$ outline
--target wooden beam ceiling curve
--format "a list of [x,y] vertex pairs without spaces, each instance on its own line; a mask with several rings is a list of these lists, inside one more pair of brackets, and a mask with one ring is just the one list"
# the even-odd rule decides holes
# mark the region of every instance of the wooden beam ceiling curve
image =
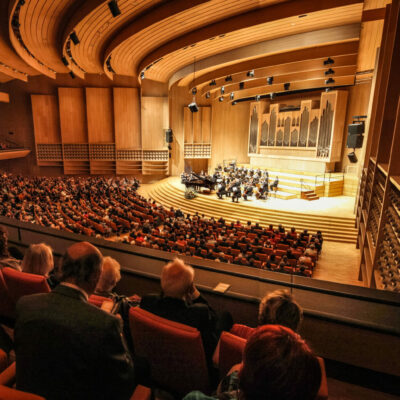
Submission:
[[[320,18],[314,22],[320,29],[326,25],[331,26],[360,22],[363,2],[359,0],[323,0],[319,1],[311,0],[299,0],[294,2],[279,4],[249,12],[207,25],[168,42],[145,56],[139,64],[138,71],[142,71],[162,57],[164,61],[157,63],[156,67],[147,71],[150,78],[155,80],[166,81],[173,72],[172,68],[179,69],[195,57],[199,59],[232,48],[272,37],[279,37],[274,30],[269,31],[269,36],[265,34],[265,27],[272,28],[277,21],[289,22],[289,27],[283,23],[280,27],[280,36],[314,30],[313,24],[304,28],[293,26],[294,21],[287,21],[292,17],[297,17],[301,15],[316,14],[320,12],[327,17],[322,26]],[[214,45],[209,39],[217,37],[224,34],[224,44]],[[168,69],[169,65],[174,66]],[[335,10],[340,12],[335,14]],[[335,21],[331,22],[333,17]]]
[[[151,25],[143,26],[144,28],[130,36],[126,35],[126,40],[119,42],[116,37],[116,48],[111,47],[107,50],[107,54],[112,54],[113,67],[117,73],[125,75],[137,75],[139,62],[158,47],[175,40],[183,35],[189,34],[192,31],[206,26],[211,23],[217,22],[233,16],[238,16],[251,10],[257,10],[268,5],[282,3],[288,0],[244,0],[232,2],[231,0],[211,0],[205,1],[186,9],[177,7],[175,14],[170,14],[166,9],[160,8],[166,17],[162,19],[155,19]],[[151,63],[156,62],[158,58],[154,58]],[[147,17],[150,23],[151,18]]]

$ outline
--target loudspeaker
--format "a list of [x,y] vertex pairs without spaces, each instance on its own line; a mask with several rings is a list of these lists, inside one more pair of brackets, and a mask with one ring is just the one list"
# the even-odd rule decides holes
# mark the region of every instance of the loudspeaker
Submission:
[[356,122],[358,123],[349,124],[348,127],[348,131],[349,135],[354,135],[363,134],[365,130],[365,126],[364,122]]
[[74,31],[70,34],[70,37],[71,41],[75,44],[73,45],[78,45],[80,42],[78,37],[75,31]]
[[353,149],[357,148],[361,148],[363,144],[363,135],[359,134],[350,134],[349,132],[347,139],[347,148],[353,148]]
[[188,107],[189,108],[191,112],[198,112],[199,110],[199,108],[196,103],[197,102],[193,102],[189,104]]
[[173,133],[172,129],[167,129],[165,132],[165,137],[166,143],[172,143],[173,141]]
[[357,163],[358,160],[354,152],[352,152],[348,154],[349,161],[352,163]]
[[111,0],[110,2],[109,0],[108,6],[112,15],[114,18],[121,14],[121,12],[116,1],[117,0]]

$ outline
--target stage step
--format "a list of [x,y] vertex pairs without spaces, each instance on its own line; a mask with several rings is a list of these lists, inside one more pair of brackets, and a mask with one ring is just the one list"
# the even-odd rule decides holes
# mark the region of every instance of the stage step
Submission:
[[238,204],[223,200],[219,200],[213,195],[205,195],[199,194],[197,198],[190,200],[184,199],[184,187],[176,183],[176,178],[168,178],[146,189],[145,194],[152,199],[167,207],[180,208],[183,212],[192,214],[197,213],[216,218],[222,217],[229,222],[239,220],[243,222],[250,220],[253,222],[259,222],[261,226],[267,226],[272,223],[275,226],[282,224],[287,228],[294,226],[299,231],[306,229],[311,233],[315,233],[318,229],[322,231],[325,240],[352,243],[356,242],[357,231],[354,227],[354,218],[334,217],[297,213],[288,211],[275,210],[259,207],[243,205],[243,200]]

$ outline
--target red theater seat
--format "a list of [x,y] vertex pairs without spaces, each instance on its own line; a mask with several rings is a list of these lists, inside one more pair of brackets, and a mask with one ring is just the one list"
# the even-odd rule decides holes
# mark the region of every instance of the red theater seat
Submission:
[[38,293],[47,293],[51,291],[45,276],[27,273],[18,271],[14,269],[6,267],[2,269],[5,284],[7,285],[9,295],[15,304],[22,296]]
[[151,376],[156,386],[160,387],[176,395],[182,396],[192,390],[199,390],[208,394],[210,388],[205,356],[200,333],[197,329],[162,318],[137,307],[130,309],[129,317],[131,333],[136,354],[147,359],[151,368]]
[[24,392],[5,386],[0,385],[0,400],[45,400],[45,398],[40,396]]
[[233,334],[223,331],[220,338],[219,349],[218,366],[220,378],[224,377],[234,365],[242,362],[242,357],[243,353],[247,340]]
[[0,271],[0,317],[6,318],[7,319],[14,318],[14,308],[15,306],[13,301],[9,295],[7,286],[4,280],[3,274],[1,270]]
[[88,301],[89,303],[98,307],[101,308],[102,304],[106,301],[110,302],[114,302],[111,299],[93,294],[89,297]]

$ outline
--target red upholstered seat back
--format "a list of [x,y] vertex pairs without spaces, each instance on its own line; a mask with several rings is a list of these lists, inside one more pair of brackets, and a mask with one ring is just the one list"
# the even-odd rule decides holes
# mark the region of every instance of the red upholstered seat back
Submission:
[[36,395],[20,391],[15,389],[0,385],[0,400],[45,400],[43,397]]
[[192,390],[198,390],[209,393],[209,380],[204,351],[200,333],[197,329],[162,318],[137,307],[130,309],[129,317],[131,333],[136,354],[147,359],[150,364],[152,378],[158,386],[181,396]]
[[46,279],[46,277],[39,275],[22,272],[7,267],[3,269],[3,274],[4,280],[7,286],[9,295],[15,303],[23,296],[38,293],[47,293],[51,291]]
[[108,301],[112,302],[112,300],[108,298],[101,296],[97,296],[99,295],[91,294],[93,295],[89,296],[89,300],[88,298],[89,303],[98,307],[101,308],[102,305],[104,301]]
[[221,335],[220,339],[219,350],[219,365],[218,365],[220,377],[224,377],[234,365],[242,362],[242,357],[243,353],[247,340],[238,336],[232,334],[224,331]]
[[13,318],[14,316],[14,303],[10,297],[8,291],[8,289],[3,276],[2,270],[0,270],[0,317]]

